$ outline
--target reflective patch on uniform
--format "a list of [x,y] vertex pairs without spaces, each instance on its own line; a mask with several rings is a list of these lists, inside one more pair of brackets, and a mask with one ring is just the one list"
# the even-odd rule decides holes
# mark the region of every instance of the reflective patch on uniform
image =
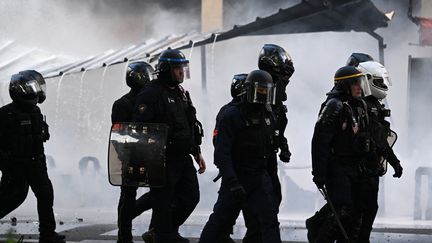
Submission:
[[275,130],[275,136],[279,136],[279,130]]
[[114,123],[112,126],[112,131],[120,131],[121,127],[121,124],[119,123]]
[[20,122],[20,125],[31,125],[31,123],[32,125],[31,120],[24,120]]
[[269,118],[265,118],[265,121],[268,126],[269,124],[270,126],[271,122]]
[[140,112],[141,114],[144,113],[147,107],[145,104],[140,104],[138,107],[139,114]]
[[344,131],[345,130],[347,126],[347,122],[344,122],[342,125],[342,131]]
[[213,137],[219,136],[218,135],[218,130],[216,129],[214,129],[213,133]]
[[175,100],[171,98],[168,98],[168,103],[175,103]]

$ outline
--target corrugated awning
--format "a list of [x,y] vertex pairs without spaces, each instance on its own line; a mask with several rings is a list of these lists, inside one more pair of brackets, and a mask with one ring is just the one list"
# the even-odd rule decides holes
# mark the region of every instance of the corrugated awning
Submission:
[[[369,0],[303,0],[302,2],[292,7],[285,9],[281,9],[276,13],[266,17],[257,17],[255,21],[241,26],[235,26],[231,29],[225,31],[205,34],[193,32],[181,35],[171,35],[159,40],[150,40],[136,45],[132,45],[116,50],[111,50],[96,56],[70,62],[57,62],[57,59],[53,57],[50,58],[46,57],[40,60],[35,61],[32,65],[28,65],[28,69],[33,67],[38,69],[45,77],[53,77],[65,74],[100,68],[110,65],[127,61],[145,60],[150,62],[154,61],[163,50],[169,47],[173,49],[184,49],[209,44],[242,36],[265,35],[318,32],[329,31],[347,32],[352,31],[372,33],[378,28],[386,27],[389,20],[384,13],[377,9],[373,3]],[[7,62],[0,64],[0,73],[14,62],[21,58],[20,54],[16,56]],[[8,47],[0,46],[0,60],[4,60],[1,56],[1,50]]]

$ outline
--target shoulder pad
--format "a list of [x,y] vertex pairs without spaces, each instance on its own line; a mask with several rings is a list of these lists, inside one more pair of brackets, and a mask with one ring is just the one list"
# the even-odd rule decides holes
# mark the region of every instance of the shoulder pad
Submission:
[[325,104],[320,113],[317,123],[324,125],[331,125],[338,121],[339,116],[341,112],[343,109],[343,102],[340,100],[336,98],[330,98]]

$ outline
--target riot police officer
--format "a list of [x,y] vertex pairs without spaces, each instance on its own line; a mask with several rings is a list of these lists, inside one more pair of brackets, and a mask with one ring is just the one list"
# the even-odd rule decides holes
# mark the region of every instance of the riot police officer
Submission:
[[279,130],[281,134],[279,143],[280,149],[279,157],[281,161],[288,163],[290,161],[291,153],[289,149],[287,138],[284,135],[288,120],[286,115],[287,111],[287,107],[282,103],[287,100],[286,87],[290,81],[290,79],[295,70],[293,64],[291,56],[280,46],[273,44],[265,44],[260,52],[258,60],[258,68],[267,72],[271,75],[276,87],[276,101],[273,107],[277,121]]
[[[119,99],[114,102],[112,109],[111,119],[113,124],[123,122],[132,122],[133,118],[133,113],[135,106],[135,101],[139,92],[145,85],[151,81],[154,70],[151,65],[145,62],[136,62],[128,64],[126,75],[126,84],[130,87],[130,91]],[[132,242],[132,219],[136,216],[141,214],[142,212],[151,208],[151,203],[150,194],[147,193],[140,197],[137,203],[136,202],[137,187],[125,185],[121,187],[121,192],[118,207],[118,243],[127,243]],[[139,204],[139,209],[135,206]]]
[[156,69],[157,77],[138,94],[135,110],[135,121],[140,122],[167,124],[169,128],[168,143],[166,147],[166,185],[161,188],[151,188],[153,210],[152,219],[154,227],[155,241],[159,243],[184,242],[190,242],[179,235],[178,230],[190,215],[199,201],[199,187],[196,172],[190,155],[192,155],[199,166],[199,173],[205,172],[205,162],[201,154],[200,147],[202,132],[202,127],[196,117],[196,110],[192,104],[189,93],[180,85],[184,79],[189,78],[189,62],[181,51],[170,49],[161,52]]
[[26,70],[13,75],[10,82],[9,88],[9,92],[12,102],[0,108],[0,153],[1,157],[0,168],[2,171],[2,176],[0,184],[0,216],[3,217],[21,204],[16,202],[17,185],[22,193],[17,201],[23,201],[27,193],[26,185],[30,186],[37,200],[37,208],[39,219],[39,242],[48,243],[63,243],[65,237],[55,232],[56,224],[53,211],[53,205],[54,197],[52,185],[47,173],[46,157],[45,156],[43,143],[49,139],[48,126],[37,104],[43,102],[46,97],[46,85],[43,76],[39,73],[33,70]]
[[274,117],[270,107],[275,101],[275,88],[270,74],[261,70],[255,70],[248,75],[244,84],[245,90],[242,96],[242,101],[227,108],[224,112],[214,133],[214,160],[222,177],[221,185],[218,198],[211,215],[202,232],[200,239],[200,243],[221,242],[219,237],[229,235],[239,211],[245,209],[258,218],[260,234],[268,243],[281,242],[277,215],[277,204],[275,200],[272,181],[267,169],[269,160],[277,149],[276,138],[278,134]]
[[[357,239],[360,225],[360,215],[357,196],[359,196],[360,178],[359,166],[365,161],[370,150],[370,136],[368,130],[368,117],[365,102],[361,99],[362,93],[361,85],[364,80],[364,74],[353,66],[345,66],[336,71],[334,79],[335,83],[334,87],[321,107],[319,117],[316,123],[312,140],[312,168],[313,180],[317,187],[328,192],[326,196],[328,201],[333,203],[336,212],[327,216],[322,223],[320,228],[314,237],[314,242],[333,242],[337,239],[342,238],[340,233],[345,231],[344,238],[348,238],[352,242]],[[340,219],[341,225],[337,224]]]
[[[231,84],[230,92],[232,97],[232,100],[220,108],[220,109],[216,117],[216,121],[214,131],[213,142],[214,146],[216,141],[218,130],[219,124],[225,112],[228,108],[237,104],[241,101],[241,97],[244,93],[244,83],[246,79],[248,74],[237,74],[233,76]],[[221,231],[218,235],[218,242],[225,243],[232,243],[235,241],[228,235],[223,235]],[[228,224],[235,225],[235,219],[237,218],[240,212],[240,208],[237,213],[232,213],[238,215],[233,217],[233,221]],[[220,172],[217,177],[213,180],[215,182],[221,178]],[[232,228],[229,233],[233,232]],[[224,233],[228,233],[226,230]],[[244,215],[247,213],[243,212]],[[248,216],[243,216],[246,218]]]
[[[291,56],[280,46],[273,44],[265,44],[260,52],[258,60],[258,66],[260,70],[266,71],[271,75],[276,88],[276,96],[275,103],[272,107],[276,120],[277,128],[280,134],[279,137],[279,146],[280,150],[279,157],[282,162],[287,163],[290,161],[291,155],[288,144],[288,140],[285,136],[285,131],[288,123],[287,114],[287,107],[283,104],[287,99],[286,88],[295,70],[293,64]],[[278,167],[276,154],[273,154],[273,157],[268,164],[268,170],[272,180],[276,200],[279,207],[282,200],[281,184],[278,175]],[[259,233],[256,229],[255,224],[251,221],[244,240],[248,241],[248,239],[259,238]]]
[[364,96],[363,100],[366,102],[370,122],[369,127],[371,135],[371,152],[367,161],[362,168],[363,170],[361,183],[362,221],[359,237],[359,242],[368,243],[373,224],[378,210],[378,201],[379,177],[385,174],[386,170],[386,160],[392,166],[395,172],[393,177],[401,178],[403,170],[399,160],[388,142],[388,138],[392,132],[390,129],[390,124],[386,119],[390,114],[390,110],[385,108],[385,106],[381,101],[386,97],[390,82],[389,76],[385,67],[379,63],[374,61],[361,62],[356,66],[366,76],[367,80],[364,85]]
[[248,74],[236,74],[235,76],[234,74],[231,84],[230,92],[231,94],[232,100],[223,106],[221,108],[218,113],[216,117],[215,131],[217,131],[217,128],[220,121],[224,113],[229,107],[234,105],[241,101],[241,96],[244,90],[243,86]]

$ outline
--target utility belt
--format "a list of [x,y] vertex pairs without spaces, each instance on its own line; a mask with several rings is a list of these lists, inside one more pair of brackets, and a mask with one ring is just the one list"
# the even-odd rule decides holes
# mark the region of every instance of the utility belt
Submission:
[[373,167],[370,166],[370,162],[367,158],[366,156],[361,157],[355,156],[333,156],[333,161],[337,164],[344,166],[349,167],[358,171],[361,176],[372,177],[378,176],[382,175],[384,168],[381,166],[377,165]]
[[268,164],[268,160],[270,159],[270,155],[264,155],[266,156],[254,157],[250,157],[244,156],[240,157],[240,158],[236,156],[233,161],[233,166],[236,171],[248,172],[252,172],[263,171],[267,170]]
[[345,155],[341,155],[333,154],[331,158],[335,163],[343,165],[356,167],[361,163],[366,160],[366,157],[364,156]]
[[192,146],[190,139],[189,141],[183,140],[185,141],[177,140],[175,141],[177,142],[169,141],[168,142],[166,148],[166,152],[167,154],[180,155],[187,155],[192,153],[193,151],[193,144]]

